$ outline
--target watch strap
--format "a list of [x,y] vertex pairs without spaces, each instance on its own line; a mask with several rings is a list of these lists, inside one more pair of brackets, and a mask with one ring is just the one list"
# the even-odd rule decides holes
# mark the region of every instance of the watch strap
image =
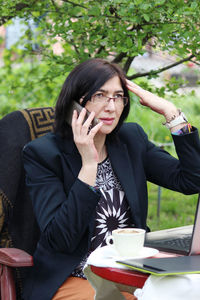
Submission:
[[183,123],[187,123],[188,121],[184,113],[179,110],[179,115],[177,116],[169,122],[167,122],[164,124],[162,125],[165,125],[168,129],[172,129],[171,128]]

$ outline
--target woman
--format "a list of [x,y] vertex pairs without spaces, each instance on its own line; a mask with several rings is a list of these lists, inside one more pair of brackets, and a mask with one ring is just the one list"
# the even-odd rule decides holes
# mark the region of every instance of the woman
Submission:
[[[200,188],[200,144],[197,130],[189,125],[185,117],[173,104],[146,91],[131,82],[126,80],[124,74],[118,66],[101,59],[91,59],[77,66],[68,76],[63,86],[56,105],[55,118],[55,131],[31,142],[24,149],[24,164],[27,176],[27,184],[33,204],[34,210],[41,232],[41,236],[34,255],[34,266],[30,271],[25,287],[24,298],[30,300],[93,299],[94,292],[85,278],[82,269],[89,253],[98,247],[105,245],[105,238],[114,229],[120,227],[139,227],[148,230],[146,223],[147,211],[147,180],[170,189],[187,194],[198,193]],[[129,112],[129,100],[128,89],[140,97],[141,104],[164,116],[166,120],[166,125],[172,132],[179,160],[172,157],[167,153],[156,147],[150,142],[141,127],[135,123],[123,124]],[[79,115],[74,110],[72,120],[72,127],[66,124],[66,119],[74,100],[84,107]],[[95,117],[99,123],[92,128],[91,124]],[[90,112],[89,116],[85,121],[86,109]],[[125,294],[127,299],[133,299],[133,296]]]

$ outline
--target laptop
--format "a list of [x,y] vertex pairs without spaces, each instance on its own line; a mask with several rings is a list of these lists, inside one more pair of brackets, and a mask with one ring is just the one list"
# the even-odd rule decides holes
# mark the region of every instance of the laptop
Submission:
[[200,195],[199,193],[197,204],[195,216],[194,225],[185,226],[171,229],[163,230],[152,232],[146,234],[145,242],[145,246],[155,248],[161,251],[180,254],[187,256],[200,254]]

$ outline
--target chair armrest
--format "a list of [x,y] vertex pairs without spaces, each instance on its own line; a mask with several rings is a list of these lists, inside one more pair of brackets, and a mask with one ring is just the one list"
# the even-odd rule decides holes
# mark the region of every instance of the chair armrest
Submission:
[[0,264],[5,265],[12,267],[25,267],[32,266],[33,264],[33,259],[31,255],[22,250],[14,248],[0,248]]

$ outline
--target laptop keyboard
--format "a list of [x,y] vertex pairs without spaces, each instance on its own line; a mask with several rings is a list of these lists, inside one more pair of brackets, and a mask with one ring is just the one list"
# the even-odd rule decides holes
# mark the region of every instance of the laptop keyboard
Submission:
[[190,249],[191,241],[191,236],[186,236],[182,238],[179,238],[181,237],[172,239],[161,240],[155,241],[157,240],[151,241],[147,241],[145,244],[145,246],[151,246],[157,248],[155,247],[162,249],[160,248],[165,248],[165,247],[169,249],[180,250],[186,250],[186,251]]
[[174,238],[176,239],[162,241],[161,244],[173,246],[175,246],[181,249],[181,248],[185,249],[189,249],[191,241],[191,237],[185,237],[183,238]]

